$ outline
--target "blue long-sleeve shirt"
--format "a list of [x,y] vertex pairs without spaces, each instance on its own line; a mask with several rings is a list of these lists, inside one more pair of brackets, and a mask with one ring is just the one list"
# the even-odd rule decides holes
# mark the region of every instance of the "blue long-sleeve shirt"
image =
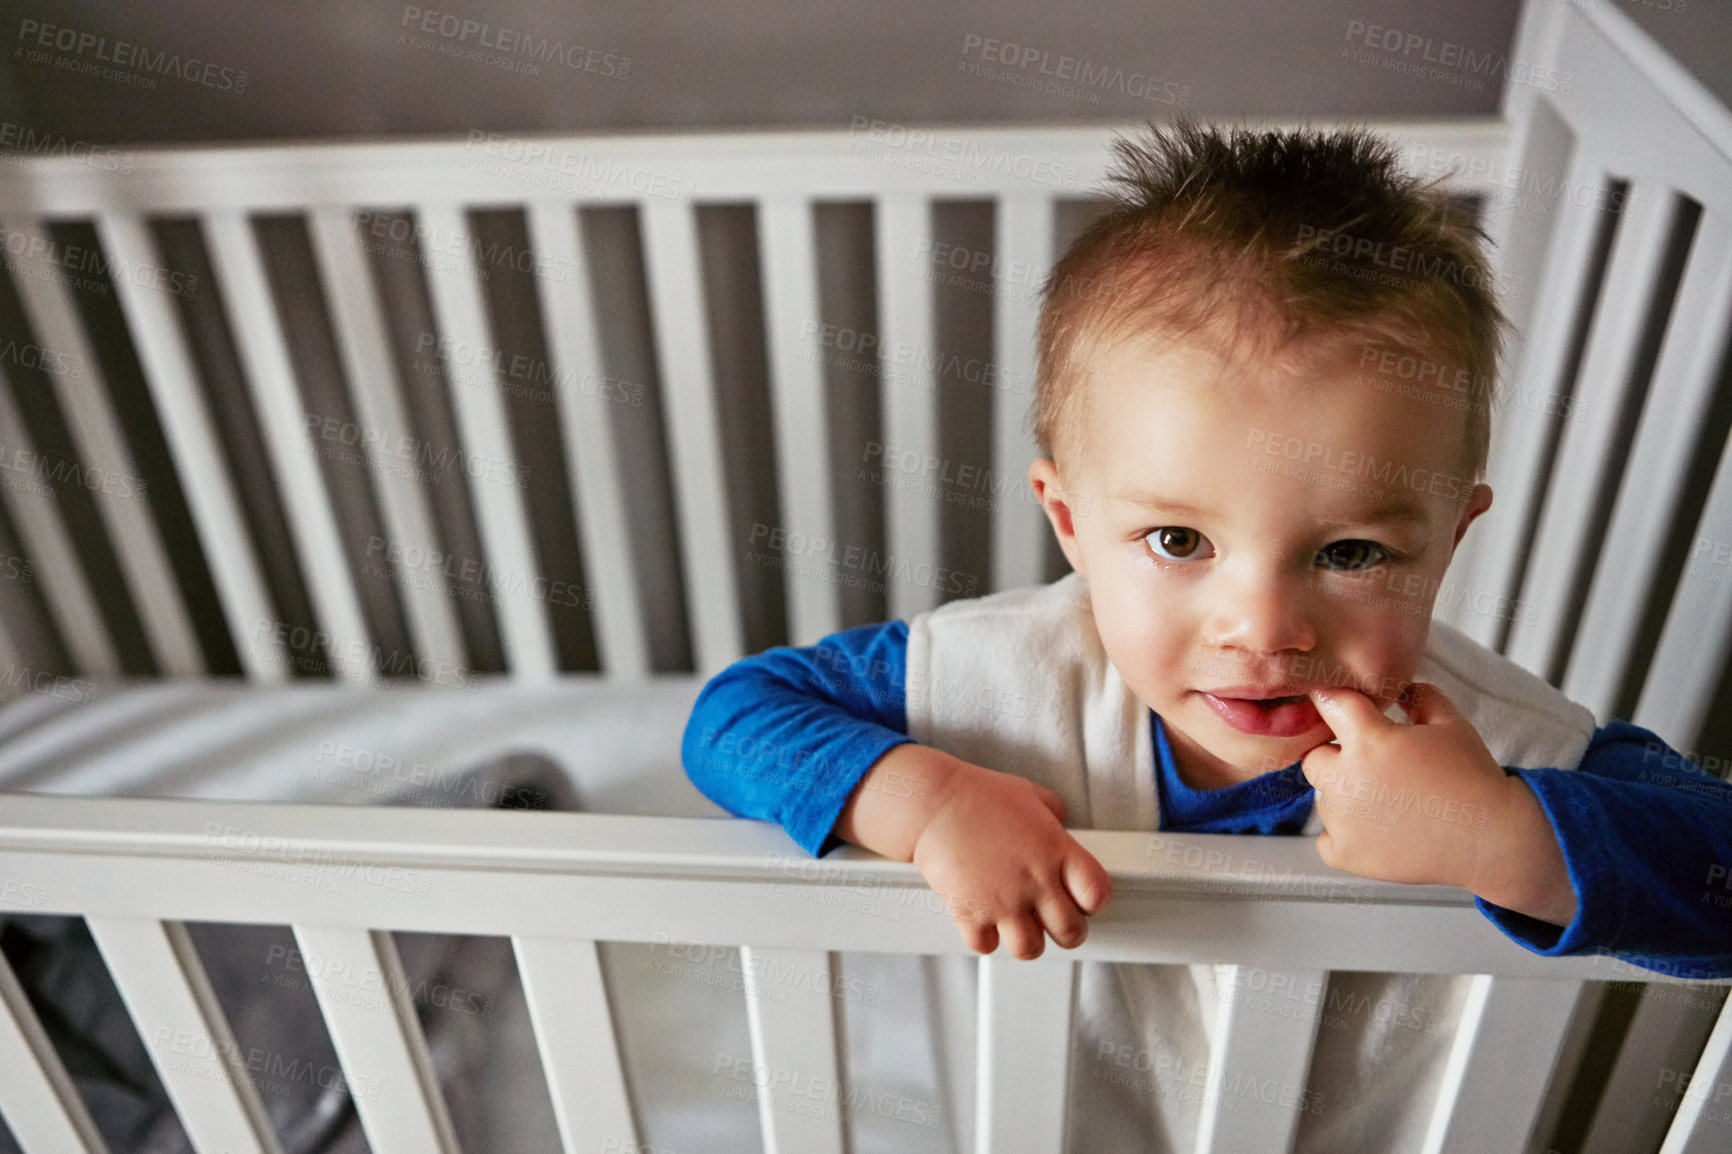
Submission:
[[[1576,769],[1514,769],[1534,791],[1558,839],[1579,904],[1575,920],[1562,928],[1476,898],[1481,912],[1508,937],[1544,957],[1608,952],[1649,969],[1695,978],[1732,976],[1732,785],[1700,770],[1646,729],[1622,720],[1598,727]],[[779,647],[737,662],[711,679],[699,695],[684,735],[681,759],[697,789],[734,815],[779,823],[800,846],[818,857],[840,842],[832,829],[858,782],[883,754],[909,738],[904,693],[908,633],[906,623],[895,621],[839,632],[808,648]],[[1315,797],[1298,763],[1221,789],[1194,790],[1180,779],[1160,717],[1151,710],[1161,831],[1297,835],[1305,825]]]

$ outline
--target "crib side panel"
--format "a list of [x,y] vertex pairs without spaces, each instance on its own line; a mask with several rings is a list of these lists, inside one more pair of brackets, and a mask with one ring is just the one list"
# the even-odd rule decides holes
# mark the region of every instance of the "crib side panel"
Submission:
[[[1732,115],[1612,4],[1549,5],[1527,4],[1519,51],[1523,58],[1573,82],[1557,92],[1510,84],[1504,102],[1519,149],[1493,216],[1510,272],[1538,291],[1520,306],[1509,379],[1497,389],[1490,482],[1497,495],[1497,512],[1472,530],[1462,558],[1466,596],[1439,598],[1439,615],[1559,686],[1603,721],[1625,717],[1653,730],[1685,756],[1723,774],[1724,757],[1713,750],[1728,738],[1712,709],[1732,647],[1732,600],[1724,577],[1732,538],[1728,337],[1732,313]],[[1484,1009],[1469,1034],[1478,1066],[1531,1068],[1571,1026],[1620,1051],[1608,1070],[1556,1069],[1535,1116],[1555,1119],[1567,1100],[1579,1117],[1566,1119],[1585,1153],[1651,1147],[1696,1125],[1655,1083],[1696,1066],[1713,1017],[1709,999],[1588,999],[1579,1023],[1554,987],[1555,1005],[1534,997],[1494,1016]],[[1453,1102],[1431,1127],[1436,1149],[1474,1136],[1480,1114]],[[1503,1000],[1502,977],[1487,991],[1488,1005]],[[1471,1080],[1454,1090],[1473,1096]]]
[[[942,903],[925,901],[914,866],[843,855],[821,870],[789,872],[784,835],[768,825],[714,820],[16,796],[0,825],[0,909],[89,917],[135,1020],[153,1048],[187,1124],[221,1127],[229,1140],[252,1124],[245,1072],[179,1061],[182,1052],[237,1053],[189,951],[172,947],[177,921],[294,925],[308,972],[379,975],[377,986],[396,995],[409,987],[390,956],[388,932],[452,932],[517,937],[552,1095],[606,1137],[627,1134],[617,1052],[598,972],[578,963],[591,940],[745,943],[746,990],[759,994],[753,1063],[806,1089],[837,1084],[830,952],[967,953]],[[1514,1106],[1482,1073],[1541,1062],[1574,980],[1655,976],[1603,958],[1539,959],[1495,932],[1460,893],[1353,880],[1352,901],[1304,899],[1349,881],[1321,864],[1308,841],[1244,849],[1231,837],[1165,834],[1194,855],[1150,859],[1144,834],[1079,830],[1079,838],[1113,874],[1115,899],[1077,950],[1030,964],[990,957],[981,991],[977,1124],[993,1148],[1053,1149],[1062,1138],[1075,961],[1186,963],[1229,961],[1309,990],[1334,970],[1481,972],[1545,983],[1486,988],[1484,1019],[1463,1046],[1449,1132],[1474,1133],[1481,1110],[1509,1123],[1532,1106],[1532,1086]],[[388,1012],[348,1000],[341,981],[315,990],[372,1143],[436,1150],[448,1132],[411,1008],[395,997]],[[1294,1123],[1278,1087],[1302,1085],[1316,1019],[1233,1006],[1211,1067],[1216,1102],[1234,1101],[1211,1121],[1215,1149],[1250,1136],[1278,1143]],[[837,1120],[774,1107],[764,1125],[785,1143],[825,1142]],[[577,937],[546,939],[552,908]],[[579,1092],[570,1083],[580,1070],[604,1075]],[[1222,891],[1222,868],[1243,879],[1243,890]],[[1257,870],[1240,874],[1239,853],[1253,854]],[[240,1148],[269,1149],[263,1130]],[[1252,1085],[1258,1105],[1238,1101]]]
[[[1497,391],[1490,477],[1499,508],[1464,550],[1469,597],[1440,600],[1438,614],[1559,685],[1605,720],[1622,715],[1650,727],[1680,749],[1695,745],[1727,656],[1716,610],[1724,588],[1690,551],[1712,537],[1715,488],[1702,482],[1702,462],[1719,460],[1729,432],[1723,403],[1728,300],[1728,227],[1732,213],[1732,117],[1610,4],[1531,13],[1524,45],[1544,65],[1576,78],[1567,92],[1513,91],[1508,100],[1525,153],[1509,162],[1517,195],[1499,198],[1504,249],[1523,253],[1526,264],[1509,270],[1532,295],[1525,330],[1516,335],[1511,379]],[[1691,636],[1690,658],[1673,639]]]
[[[975,593],[1046,579],[1049,532],[1026,483],[1038,289],[1055,256],[1055,215],[1104,175],[1112,129],[925,130],[958,165],[903,166],[904,135],[873,125],[851,131],[680,139],[629,138],[160,150],[101,173],[43,158],[0,159],[0,214],[22,238],[92,221],[196,539],[169,556],[148,511],[97,495],[149,652],[104,654],[70,583],[48,624],[72,636],[79,673],[143,660],[168,673],[232,670],[257,680],[329,675],[361,683],[403,675],[458,684],[476,670],[533,680],[587,666],[630,680],[676,665],[712,672],[747,650],[741,569],[762,553],[788,609],[776,634],[806,644],[843,625],[843,589],[865,589],[874,614],[906,618],[955,594],[956,548],[939,530],[961,508],[989,510],[967,523],[988,536]],[[860,446],[863,462],[882,473],[882,526],[843,523],[837,494],[835,342],[819,283],[830,258],[812,214],[827,204],[863,204],[872,211],[871,329],[847,334],[851,358],[875,369],[880,444]],[[763,427],[720,433],[755,418],[722,402],[716,294],[734,270],[706,269],[698,218],[709,206],[750,205],[761,280],[768,418]],[[984,368],[956,360],[941,293],[959,253],[933,233],[933,211],[957,200],[984,203],[994,224],[980,251],[961,253],[971,288],[991,294]],[[638,280],[607,275],[584,240],[586,211],[626,209],[641,237],[645,332],[602,331]],[[89,319],[60,282],[14,253],[8,263],[45,344],[91,366]],[[1378,125],[1401,145],[1473,159],[1454,187],[1482,185],[1504,136],[1498,124]],[[139,429],[119,428],[97,403],[103,388],[59,392],[86,466],[124,473]],[[958,372],[990,394],[991,424],[980,459],[947,459],[941,434]],[[499,282],[523,272],[545,346],[505,356]],[[232,659],[194,635],[182,588],[201,567],[220,601]],[[311,300],[278,299],[293,261],[261,224],[295,217],[312,253]],[[207,282],[163,259],[161,230],[188,220],[215,276]],[[514,476],[460,478],[468,504],[437,501],[427,456]],[[573,557],[532,514],[545,484],[575,513]],[[218,430],[234,426],[230,396],[250,407],[261,458],[238,461]],[[555,641],[555,604],[587,616],[593,659]],[[478,214],[520,217],[528,248],[511,253],[483,236]],[[676,604],[635,572],[648,556],[678,572]],[[647,401],[660,409],[660,444],[649,449],[630,419]],[[665,475],[672,534],[645,527]],[[430,406],[449,410],[456,441],[443,450]],[[622,355],[645,366],[643,379],[621,381],[613,367]],[[45,567],[55,563],[53,543],[39,531],[28,542]],[[334,381],[308,352],[325,340],[328,329]],[[524,420],[554,428],[550,442],[525,442]],[[75,541],[71,557],[89,583],[92,553]],[[365,484],[351,484],[337,458],[357,459]],[[431,311],[416,332],[415,283]],[[528,382],[544,398],[504,401]],[[372,568],[386,589],[360,588]]]

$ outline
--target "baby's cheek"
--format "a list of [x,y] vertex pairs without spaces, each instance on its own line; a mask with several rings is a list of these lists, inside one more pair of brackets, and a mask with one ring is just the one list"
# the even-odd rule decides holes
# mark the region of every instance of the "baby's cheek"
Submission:
[[1145,652],[1168,648],[1177,628],[1176,616],[1142,598],[1131,596],[1113,596],[1116,591],[1107,590],[1105,596],[1095,599],[1095,613],[1097,629],[1109,652]]
[[1383,654],[1384,668],[1389,669],[1400,680],[1411,682],[1425,654],[1430,623],[1429,618],[1409,625],[1397,636],[1392,638],[1388,650]]
[[1163,696],[1184,664],[1181,659],[1182,647],[1175,644],[1175,634],[1157,622],[1118,622],[1115,628],[1100,630],[1102,643],[1109,659],[1133,691],[1147,703],[1152,696]]
[[1345,636],[1337,636],[1328,656],[1315,659],[1302,669],[1296,667],[1294,673],[1304,673],[1303,680],[1325,684],[1346,685],[1375,700],[1381,709],[1398,698],[1412,681],[1423,653],[1423,637],[1399,634],[1393,626],[1368,626]]
[[1391,703],[1402,703],[1416,675],[1416,662],[1403,662],[1380,663],[1374,667],[1375,671],[1366,675],[1362,691],[1374,699],[1379,708],[1386,709]]
[[1387,612],[1357,622],[1344,639],[1353,662],[1359,668],[1396,681],[1410,678],[1424,654],[1429,630],[1429,617],[1409,612]]

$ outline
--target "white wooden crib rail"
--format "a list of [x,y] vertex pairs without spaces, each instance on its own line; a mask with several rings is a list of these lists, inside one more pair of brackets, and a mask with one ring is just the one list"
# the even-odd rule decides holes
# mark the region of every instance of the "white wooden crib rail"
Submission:
[[[304,955],[343,973],[399,973],[390,931],[436,931],[511,937],[565,1151],[574,1154],[639,1148],[595,941],[740,945],[756,1082],[778,1092],[786,1082],[837,1084],[837,998],[774,974],[831,972],[830,950],[966,954],[949,916],[913,867],[852,850],[815,863],[770,824],[701,819],[16,797],[0,820],[0,910],[84,915],[188,1133],[199,1151],[272,1151],[276,1143],[182,922],[290,923]],[[1478,973],[1433,1115],[1427,1151],[1517,1150],[1535,1125],[1550,1067],[1498,1063],[1527,1025],[1522,1005],[1569,1006],[1581,979],[1656,978],[1607,958],[1543,960],[1501,937],[1458,890],[1370,882],[1323,867],[1308,841],[1081,830],[1079,839],[1112,873],[1116,895],[1082,947],[1022,963],[999,953],[981,959],[973,1147],[980,1154],[1059,1154],[1062,1147],[1075,961],[1233,963],[1204,1094],[1198,1152],[1284,1151],[1292,1140],[1324,1001],[1294,999],[1291,1014],[1259,1004],[1267,992],[1321,991],[1330,970]],[[398,998],[386,1013],[350,1000],[334,981],[314,987],[337,1053],[373,1151],[412,1154],[455,1148],[412,1006]],[[10,970],[0,961],[0,1109],[27,1151],[102,1150],[82,1103]],[[840,1118],[799,1113],[766,1092],[758,1100],[766,1152],[841,1154]],[[1725,1130],[1697,1128],[1704,1100],[1686,1096],[1664,1150],[1704,1154]],[[1702,1088],[1732,1079],[1732,1005],[1727,1008],[1695,1072]]]

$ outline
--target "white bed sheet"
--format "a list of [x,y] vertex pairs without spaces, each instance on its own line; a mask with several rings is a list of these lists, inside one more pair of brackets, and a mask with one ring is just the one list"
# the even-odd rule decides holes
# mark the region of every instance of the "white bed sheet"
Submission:
[[[64,696],[32,695],[0,707],[0,792],[346,804],[482,806],[531,782],[547,805],[591,812],[726,817],[684,777],[679,743],[700,680],[674,676],[626,686],[578,675],[538,686],[483,680],[462,690],[407,686],[360,689],[315,682],[263,687],[236,681],[81,682]],[[663,1153],[760,1151],[763,1144],[749,1071],[750,1048],[737,951],[607,942],[603,960],[643,1144]],[[972,1006],[972,967],[968,958],[926,959],[869,954],[833,954],[842,1038],[842,1084],[814,1099],[778,1098],[778,1108],[834,1110],[847,1120],[855,1154],[940,1154],[967,1148],[972,1093],[972,1022],[933,1031],[934,985],[945,985],[950,1006]],[[399,934],[399,948],[416,989],[462,992],[416,999],[463,1148],[505,1154],[557,1149],[553,1120],[508,942]],[[317,1015],[285,928],[200,927],[196,935],[209,969],[229,971],[230,985],[256,982],[272,996],[229,1004],[237,1035],[268,1034],[285,1014]]]

